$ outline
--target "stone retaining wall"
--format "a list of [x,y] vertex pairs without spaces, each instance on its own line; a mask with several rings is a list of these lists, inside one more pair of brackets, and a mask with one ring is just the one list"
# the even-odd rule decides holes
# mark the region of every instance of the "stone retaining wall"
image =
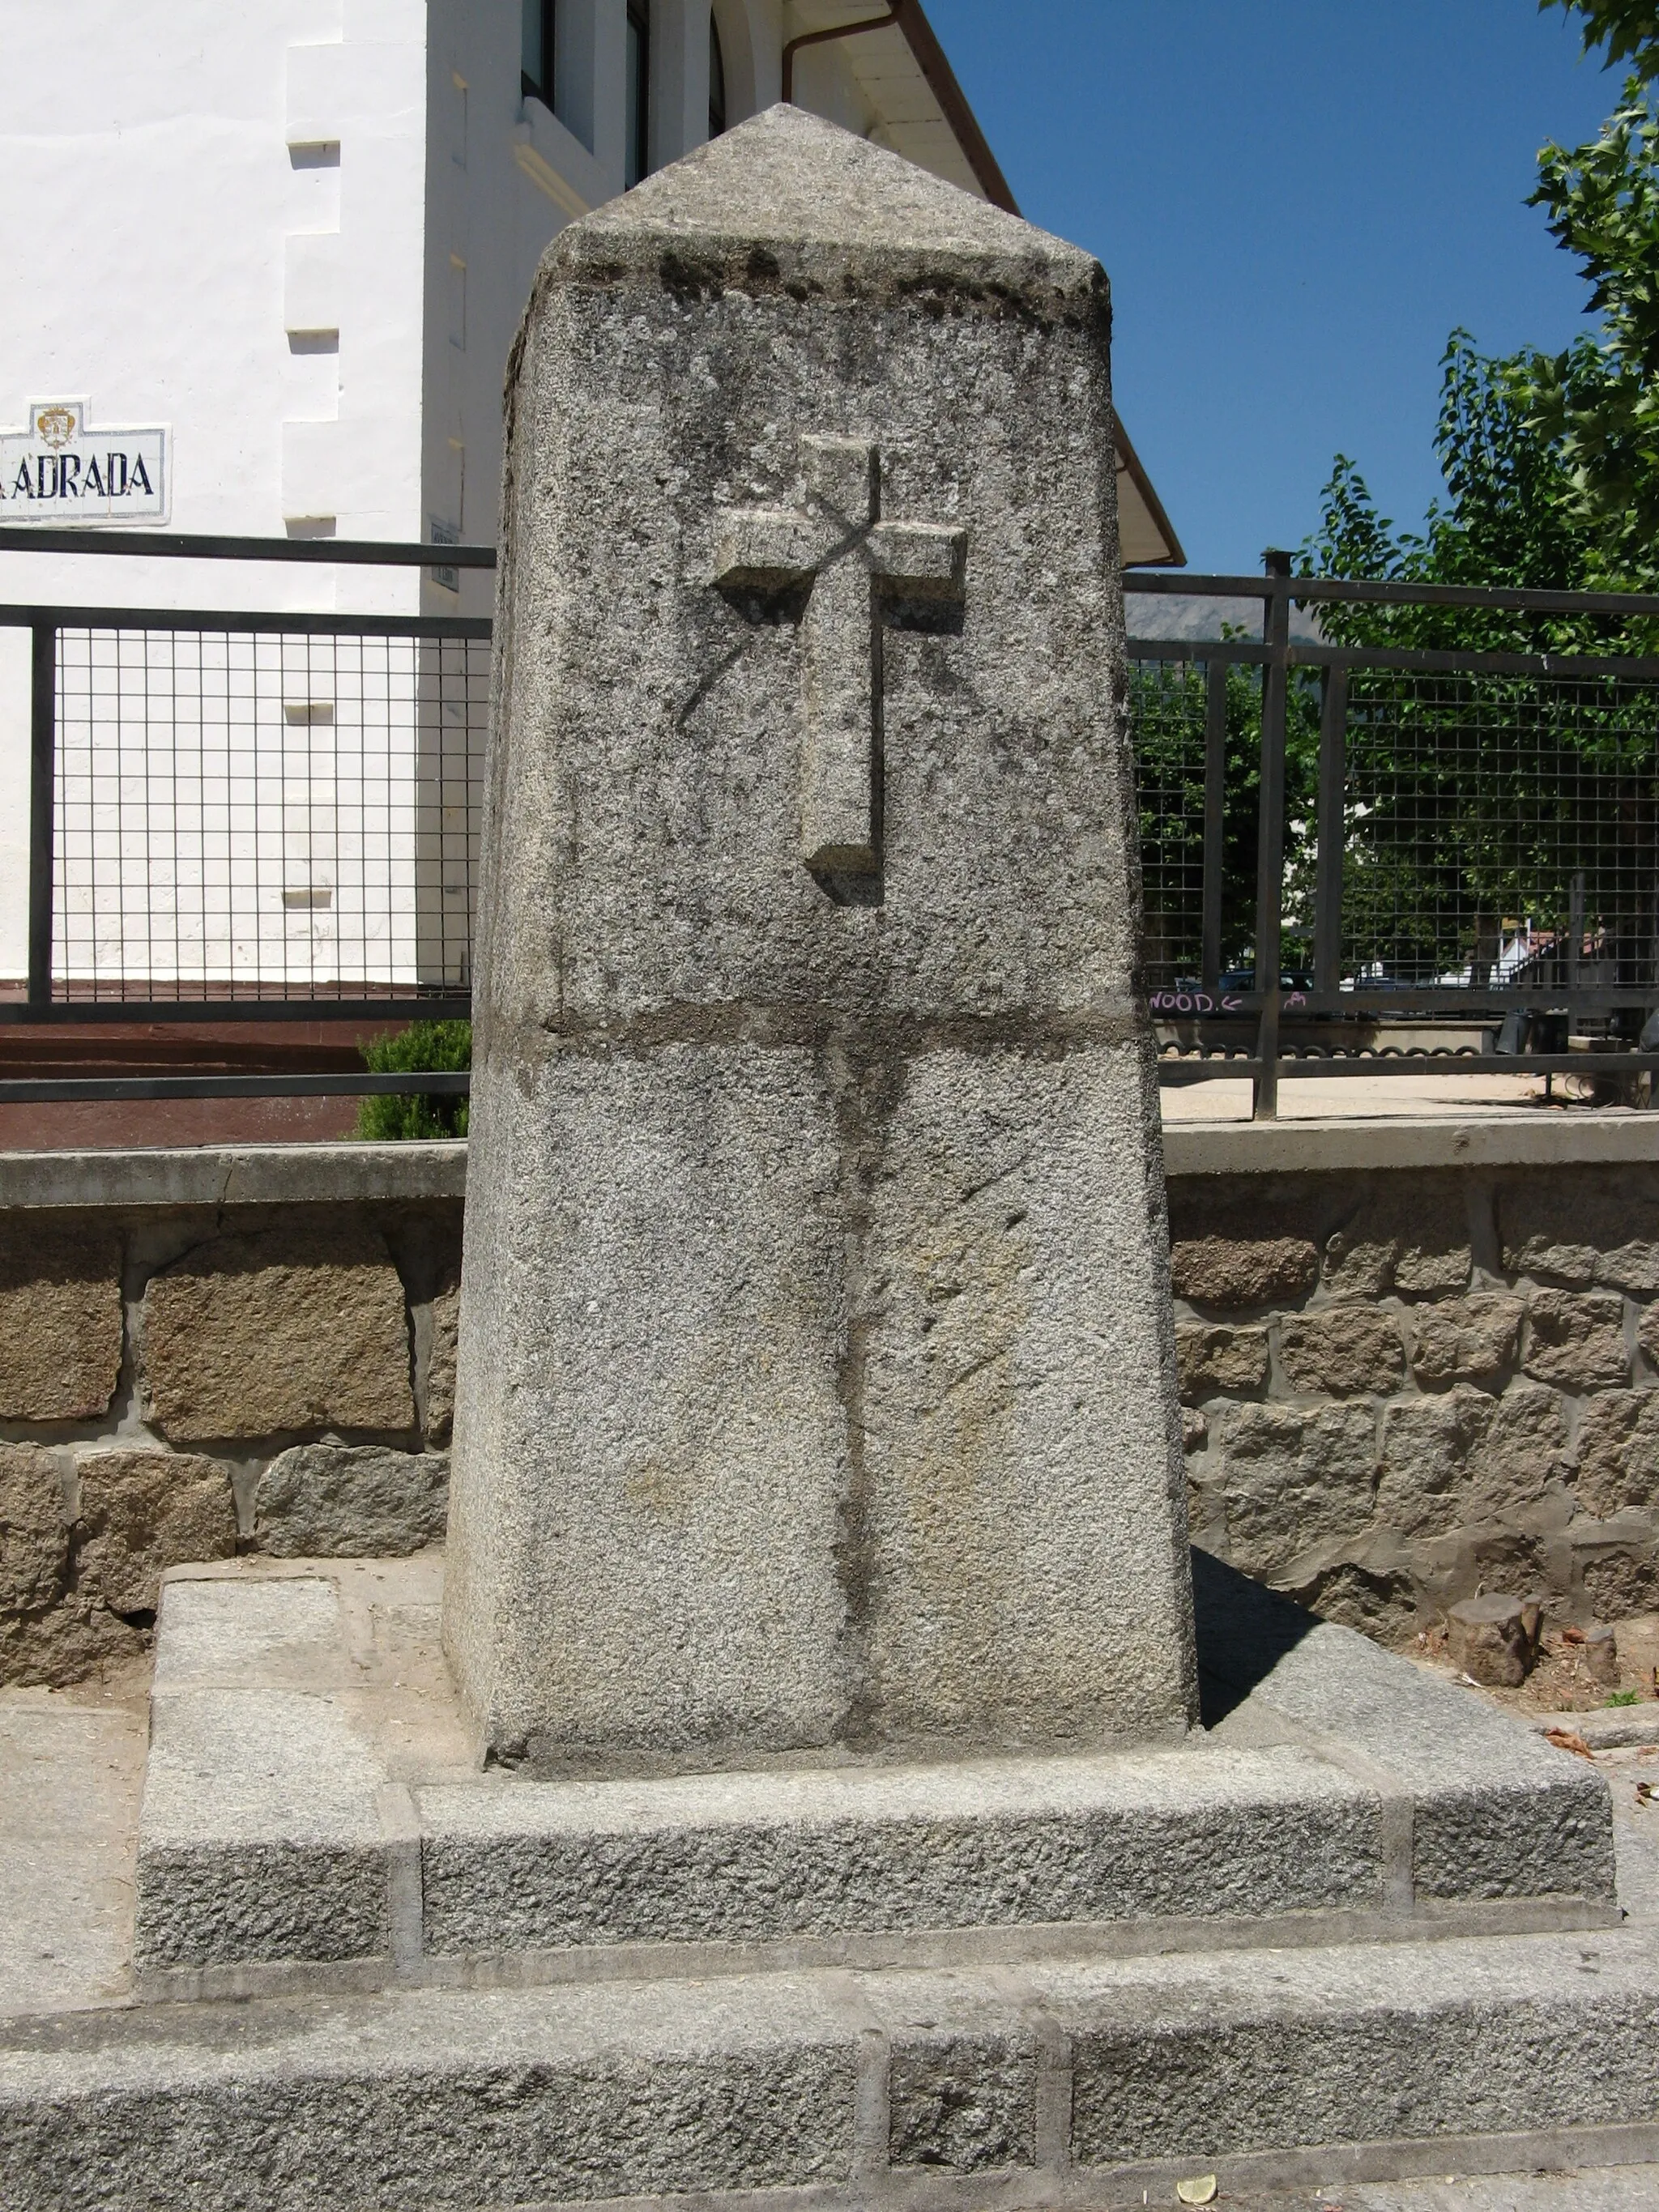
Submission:
[[148,1204],[7,1205],[0,1163],[0,1683],[70,1682],[143,1651],[154,1619],[160,1573],[168,1565],[260,1550],[292,1556],[410,1552],[444,1534],[461,1231],[460,1176],[438,1161],[430,1193],[340,1195],[336,1176],[289,1202]]
[[1557,1618],[1617,1620],[1659,1605],[1659,1164],[1563,1165],[1171,1178],[1171,1261],[1194,1541],[1334,1618],[1395,1642],[1442,1618],[1446,1606],[1481,1589],[1546,1595]]
[[[1194,1541],[1385,1641],[1405,1638],[1480,1588],[1545,1595],[1559,1620],[1617,1619],[1659,1607],[1659,1117],[1583,1117],[1577,1121],[1168,1129],[1173,1279]],[[252,1549],[294,1556],[407,1553],[443,1533],[465,1147],[436,1145],[0,1157],[0,1682],[72,1681],[144,1649],[163,1567]]]

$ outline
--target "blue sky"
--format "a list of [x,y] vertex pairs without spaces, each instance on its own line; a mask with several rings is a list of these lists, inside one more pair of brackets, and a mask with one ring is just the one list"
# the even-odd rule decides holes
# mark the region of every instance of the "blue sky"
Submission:
[[1619,76],[1578,58],[1577,20],[1528,0],[927,0],[928,12],[1026,216],[1098,253],[1114,283],[1115,386],[1124,420],[1198,570],[1255,569],[1265,545],[1296,546],[1312,527],[1334,453],[1352,455],[1395,521],[1417,523],[1440,484],[1431,445],[1443,342],[1461,322],[1486,351],[1564,345],[1583,324],[1583,281],[1525,201],[1546,137],[1571,144],[1591,135],[1617,100]]

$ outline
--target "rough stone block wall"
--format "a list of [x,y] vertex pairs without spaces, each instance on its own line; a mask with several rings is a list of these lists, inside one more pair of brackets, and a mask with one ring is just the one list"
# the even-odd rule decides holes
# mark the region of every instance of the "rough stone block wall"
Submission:
[[[1194,1542],[1339,1620],[1401,1641],[1479,1589],[1544,1595],[1562,1620],[1616,1620],[1659,1607],[1659,1164],[1172,1175],[1170,1189],[1176,1335]],[[0,1683],[73,1682],[144,1650],[164,1568],[252,1551],[292,1558],[407,1552],[444,1534],[462,1218],[459,1196],[426,1194],[432,1170],[416,1163],[392,1195],[343,1199],[320,1180],[311,1203],[0,1205]]]
[[1394,1642],[1412,1635],[1478,1589],[1544,1596],[1564,1620],[1615,1620],[1659,1607],[1659,1166],[1563,1167],[1172,1178],[1171,1262],[1194,1542],[1336,1619]]
[[284,1556],[408,1553],[444,1534],[461,1233],[460,1202],[439,1201],[0,1213],[0,1683],[71,1683],[143,1651],[154,1621],[161,1572],[168,1566],[260,1550]]

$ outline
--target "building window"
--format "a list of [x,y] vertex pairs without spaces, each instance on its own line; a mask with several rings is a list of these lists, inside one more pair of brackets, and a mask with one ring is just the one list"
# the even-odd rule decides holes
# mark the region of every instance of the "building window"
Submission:
[[550,111],[554,106],[555,31],[555,0],[522,0],[522,29],[521,94],[539,99]]
[[647,173],[649,161],[649,20],[644,0],[628,0],[626,39],[626,125],[624,175],[625,189],[634,186]]
[[708,84],[708,136],[711,140],[724,133],[726,128],[726,94],[722,49],[717,25],[711,10],[709,25]]

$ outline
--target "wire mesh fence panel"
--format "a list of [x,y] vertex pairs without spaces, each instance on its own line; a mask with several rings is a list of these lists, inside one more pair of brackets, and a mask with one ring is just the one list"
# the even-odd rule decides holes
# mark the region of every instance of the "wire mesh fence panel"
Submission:
[[[1156,996],[1190,986],[1202,976],[1205,899],[1206,754],[1210,717],[1219,711],[1219,886],[1212,891],[1217,922],[1217,969],[1236,973],[1253,963],[1260,779],[1261,670],[1218,653],[1215,660],[1131,658],[1129,689],[1131,743],[1135,770],[1143,895],[1145,964],[1148,989]],[[1212,692],[1212,671],[1221,687],[1218,702]]]
[[1144,916],[1143,954],[1146,983],[1155,994],[1197,979],[1201,963],[1204,892],[1206,684],[1205,667],[1183,659],[1131,662],[1130,696],[1132,741],[1136,777]]
[[488,643],[443,638],[254,634],[155,629],[60,630],[58,653],[53,968],[57,995],[73,999],[316,998],[443,992],[468,983],[488,691]]
[[[374,634],[373,617],[324,635],[268,629],[179,628],[165,617],[128,617],[105,627],[60,624],[44,681],[56,685],[52,988],[59,1000],[329,1000],[464,994],[469,986],[489,675],[487,637]],[[1364,666],[1361,650],[1334,693],[1313,665],[1285,665],[1281,969],[1310,966],[1322,931],[1336,942],[1342,984],[1471,992],[1623,989],[1659,999],[1659,679],[1648,662],[1597,675]],[[1254,985],[1266,649],[1228,634],[1220,641],[1132,641],[1129,698],[1145,913],[1144,971],[1154,1000],[1200,981],[1243,994]],[[1316,834],[1334,823],[1340,835],[1340,884]],[[1322,748],[1322,695],[1343,750]]]
[[1346,735],[1340,967],[1346,981],[1560,990],[1575,984],[1654,986],[1659,911],[1659,688],[1650,679],[1451,674],[1354,669],[1350,675]]

